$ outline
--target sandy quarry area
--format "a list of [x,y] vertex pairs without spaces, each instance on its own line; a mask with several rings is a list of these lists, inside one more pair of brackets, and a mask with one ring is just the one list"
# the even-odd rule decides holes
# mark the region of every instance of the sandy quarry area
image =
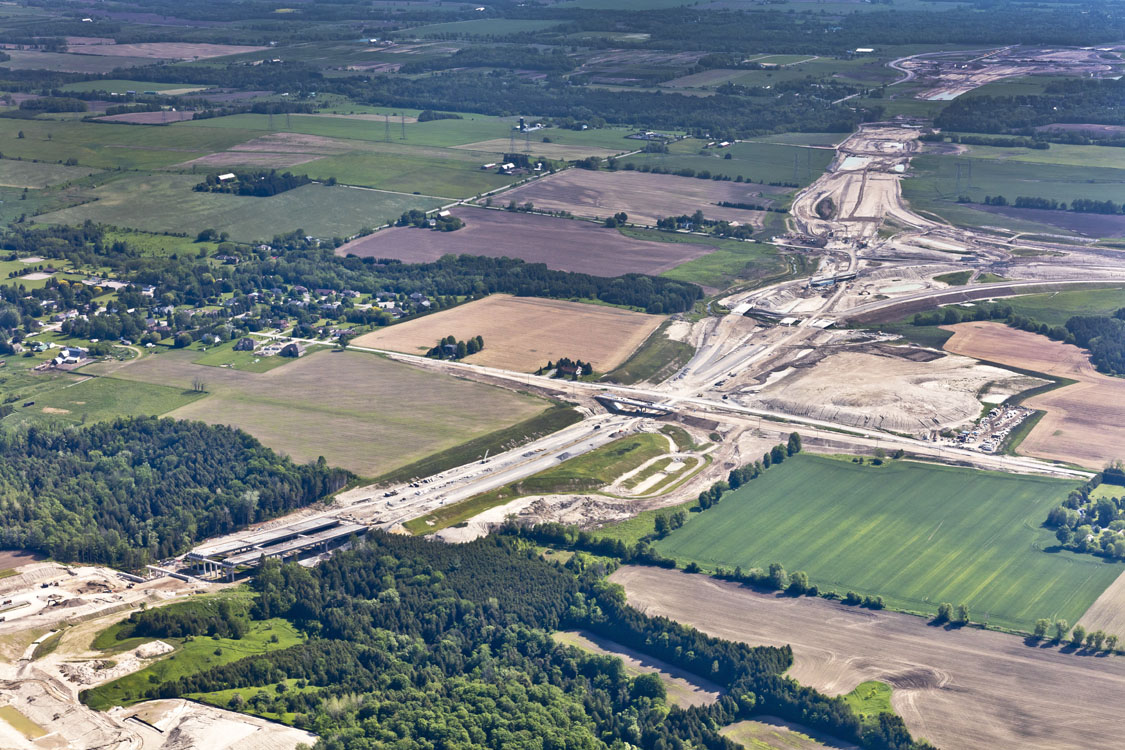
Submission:
[[955,333],[944,346],[947,351],[1071,379],[1079,382],[1028,399],[1024,405],[1047,412],[1019,446],[1019,452],[1026,455],[1078,464],[1093,469],[1101,469],[1110,461],[1125,458],[1125,380],[1098,373],[1090,363],[1085,351],[1075,346],[1052,341],[1044,336],[1010,328],[1000,323],[974,322],[947,327]]
[[879,344],[864,344],[835,350],[824,347],[806,350],[806,354],[791,359],[789,365],[771,372],[758,392],[740,393],[736,400],[748,406],[760,406],[792,414],[869,428],[925,436],[932,432],[973,422],[981,415],[981,396],[988,394],[1010,395],[1038,385],[1043,381],[977,362],[969,357],[945,355],[927,349]]
[[630,223],[655,225],[658,218],[691,214],[701,209],[707,218],[761,225],[762,212],[735,208],[724,208],[716,204],[723,202],[764,205],[784,189],[748,183],[717,181],[630,171],[598,171],[571,169],[548,176],[505,193],[503,198],[515,200],[518,205],[530,201],[539,211],[567,211],[577,216],[603,218],[621,212],[626,212]]
[[536,298],[520,298],[497,294],[451,309],[366,334],[356,339],[353,344],[423,355],[442,338],[451,335],[462,341],[480,335],[486,344],[482,351],[467,358],[467,362],[521,372],[533,371],[563,357],[591,362],[596,371],[605,372],[613,369],[627,358],[662,321],[662,317],[602,306]]
[[1023,750],[1085,750],[1098,747],[1116,747],[1121,745],[1119,707],[1125,699],[1125,658],[1081,656],[1048,646],[1032,647],[1019,637],[978,629],[946,630],[929,626],[923,619],[897,613],[859,609],[819,599],[760,594],[737,585],[676,571],[626,566],[612,575],[611,580],[624,586],[630,603],[653,616],[668,616],[717,637],[739,640],[755,645],[792,645],[796,662],[787,674],[805,684],[834,695],[848,692],[862,681],[876,679],[894,686],[893,704],[913,734],[945,750],[978,750],[982,748],[1019,748]]

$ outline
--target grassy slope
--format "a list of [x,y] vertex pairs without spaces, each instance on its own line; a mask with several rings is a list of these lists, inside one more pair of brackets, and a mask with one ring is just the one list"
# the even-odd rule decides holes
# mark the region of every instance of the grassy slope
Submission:
[[606,380],[623,384],[632,384],[643,381],[659,382],[669,377],[686,364],[694,354],[694,348],[686,343],[672,340],[666,337],[665,332],[671,323],[665,322],[623,363],[616,369],[606,374]]
[[932,615],[940,601],[969,604],[974,618],[998,626],[1026,630],[1040,617],[1076,620],[1125,566],[1105,563],[1090,557],[1043,551],[1054,546],[1053,535],[1041,527],[1049,509],[1073,486],[1071,482],[898,462],[877,468],[803,454],[761,476],[708,512],[690,516],[690,522],[656,545],[661,553],[713,569],[718,566],[764,567],[779,561],[789,570],[804,570],[821,588],[884,596],[890,607]]

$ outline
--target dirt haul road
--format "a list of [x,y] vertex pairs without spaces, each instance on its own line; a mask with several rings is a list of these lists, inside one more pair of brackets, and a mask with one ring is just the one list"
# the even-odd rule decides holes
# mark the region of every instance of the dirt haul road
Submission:
[[622,567],[610,579],[624,586],[630,604],[654,616],[666,616],[715,636],[756,645],[792,645],[795,663],[787,674],[804,684],[831,694],[847,693],[864,680],[879,679],[895,687],[892,703],[916,738],[925,738],[944,750],[977,750],[981,748],[1019,748],[1023,750],[1072,750],[1122,746],[1119,707],[1125,699],[1125,659],[1065,653],[1045,644],[1033,648],[1016,636],[973,629],[947,630],[928,626],[924,620],[907,615],[848,607],[820,599],[779,597],[701,576],[654,568]]

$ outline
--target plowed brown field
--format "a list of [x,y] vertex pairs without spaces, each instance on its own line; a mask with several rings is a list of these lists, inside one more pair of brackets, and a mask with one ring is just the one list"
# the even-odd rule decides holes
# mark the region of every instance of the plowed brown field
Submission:
[[1125,458],[1125,380],[1097,373],[1083,349],[1051,340],[1044,336],[1010,328],[1000,323],[973,322],[947,327],[955,334],[945,343],[945,349],[955,353],[1071,379],[1078,382],[1029,399],[1023,403],[1031,408],[1044,410],[1046,414],[1019,446],[1019,452],[1031,456],[1074,463],[1093,469],[1101,469],[1110,461]]
[[565,301],[492,295],[484,299],[366,334],[355,340],[354,344],[414,354],[423,354],[448,334],[464,341],[480,334],[486,345],[481,352],[466,358],[466,362],[518,371],[528,372],[564,357],[590,362],[598,372],[607,372],[622,363],[664,319],[660,317],[608,307]]
[[626,566],[610,577],[625,588],[629,603],[653,616],[667,616],[716,636],[758,645],[792,645],[795,662],[787,675],[832,695],[846,693],[865,680],[881,680],[895,687],[892,703],[915,736],[926,739],[944,750],[1016,749],[1025,750],[1080,750],[1121,746],[1119,707],[1125,699],[1125,658],[1087,656],[1062,652],[1051,646],[1032,647],[1016,636],[974,629],[948,630],[929,626],[920,618],[897,613],[859,609],[819,599],[760,594],[734,584],[669,570]]

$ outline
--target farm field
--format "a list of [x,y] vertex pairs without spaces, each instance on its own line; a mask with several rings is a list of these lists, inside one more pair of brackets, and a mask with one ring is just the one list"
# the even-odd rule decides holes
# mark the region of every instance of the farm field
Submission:
[[502,19],[481,19],[477,20],[459,21],[433,24],[411,28],[395,35],[406,38],[422,38],[443,36],[449,34],[472,36],[496,36],[541,31],[559,25],[558,21],[544,20]]
[[593,218],[604,218],[619,212],[628,213],[628,222],[654,226],[659,218],[691,214],[701,209],[707,218],[761,225],[762,212],[718,206],[720,202],[769,205],[777,195],[784,195],[785,189],[755,184],[715,181],[631,171],[594,171],[582,169],[570,169],[535,181],[506,192],[503,197],[522,204],[530,201],[538,209],[552,212],[567,211],[575,215]]
[[690,706],[711,704],[718,699],[721,689],[716,685],[660,660],[635,651],[598,635],[584,631],[561,631],[551,635],[555,641],[593,654],[615,656],[623,662],[626,673],[634,677],[642,674],[656,673],[664,683],[669,703],[684,708]]
[[351,343],[358,345],[422,355],[448,334],[464,341],[480,334],[486,344],[484,350],[463,360],[470,363],[528,373],[563,357],[590,362],[596,371],[602,372],[615,368],[631,354],[662,321],[662,317],[591,304],[494,294],[482,299],[364,334]]
[[658,551],[685,563],[695,561],[706,569],[766,567],[778,561],[789,571],[803,570],[823,590],[884,596],[889,607],[933,616],[939,602],[967,603],[975,620],[1001,627],[1030,631],[1036,618],[1065,619],[1074,623],[1125,567],[1082,555],[1044,552],[1056,542],[1050,531],[1041,527],[1048,511],[1062,500],[1075,482],[1027,476],[1016,476],[908,462],[892,462],[878,468],[803,453],[768,471],[654,545]]
[[122,79],[97,79],[97,80],[69,83],[60,87],[63,92],[80,92],[105,91],[123,94],[130,90],[139,92],[148,90],[160,92],[179,91],[188,88],[200,89],[200,87],[187,87],[183,84],[177,83],[162,83]]
[[[832,160],[834,153],[826,149],[760,142],[738,142],[725,149],[709,151],[707,156],[696,153],[638,154],[620,160],[619,167],[630,163],[639,168],[645,165],[671,170],[692,169],[697,173],[707,171],[714,175],[728,176],[733,179],[740,175],[747,181],[765,184],[774,183],[795,184],[802,187],[808,185],[822,174]],[[728,154],[732,155],[730,159],[724,158]]]
[[[909,175],[903,182],[903,196],[916,208],[935,212],[957,223],[1003,225],[1018,231],[1067,231],[1094,236],[1117,236],[1125,233],[1125,221],[1121,217],[1008,207],[983,206],[985,196],[1004,196],[1011,203],[1020,196],[1039,197],[1069,203],[1075,199],[1111,200],[1117,203],[1125,202],[1125,170],[1108,167],[1035,162],[993,158],[970,158],[922,154],[912,160]],[[956,204],[959,195],[970,197],[974,205]],[[971,166],[972,172],[971,185],[967,175]],[[957,179],[959,167],[962,177]]]
[[[764,282],[768,279],[775,279],[793,269],[799,271],[807,265],[801,256],[791,255],[783,258],[776,247],[768,243],[718,239],[693,234],[673,233],[627,228],[619,231],[628,236],[646,240],[712,247],[714,251],[661,273],[662,277],[699,284],[710,292],[724,289],[737,280]],[[766,218],[779,215],[768,213]]]
[[411,227],[392,228],[359,238],[336,249],[339,255],[353,254],[363,257],[392,258],[412,263],[433,261],[447,254],[464,254],[521,258],[528,262],[546,264],[549,268],[609,277],[630,273],[659,274],[712,251],[711,246],[691,246],[660,242],[649,242],[626,237],[617,231],[582,221],[530,214],[461,206],[451,212],[465,221],[465,227],[452,233],[430,231]]
[[137,67],[152,64],[152,58],[138,57],[97,56],[85,54],[73,54],[58,52],[48,52],[36,50],[13,50],[5,50],[10,59],[3,61],[0,66],[12,70],[46,70],[51,71],[96,74],[105,74],[121,68]]
[[97,173],[99,170],[83,167],[65,166],[60,164],[40,163],[7,159],[0,159],[0,186],[22,188],[40,189],[78,179]]
[[60,381],[57,387],[34,397],[34,406],[18,410],[4,420],[3,425],[12,425],[36,421],[59,421],[82,424],[111,419],[118,416],[156,416],[165,414],[202,397],[186,388],[171,387],[156,383],[133,383],[105,377],[85,378],[69,377],[70,383]]
[[552,130],[552,143],[517,139],[514,143],[507,138],[498,138],[452,147],[458,149],[470,149],[498,153],[506,153],[512,145],[520,152],[529,152],[537,156],[551,159],[576,160],[592,156],[603,158],[627,151],[629,143],[622,138],[620,148],[607,148],[593,145],[554,143]]
[[267,241],[276,235],[302,228],[310,235],[324,237],[354,234],[362,228],[396,219],[405,210],[413,208],[428,210],[442,204],[439,199],[408,194],[315,184],[306,185],[268,198],[192,191],[192,187],[200,181],[199,175],[157,174],[119,179],[90,191],[96,201],[39,216],[38,221],[56,224],[80,224],[87,220],[153,232],[184,232],[193,236],[205,227],[228,232],[233,240],[245,242]]
[[944,750],[976,750],[983,747],[1029,750],[1084,750],[1118,743],[1117,705],[1125,698],[1125,659],[1084,657],[1044,644],[1034,648],[1012,635],[969,628],[948,630],[928,626],[923,619],[897,613],[862,609],[814,598],[796,598],[759,593],[737,585],[663,569],[627,566],[614,573],[610,580],[624,586],[629,603],[653,616],[666,616],[715,636],[758,645],[792,645],[795,665],[786,673],[801,683],[833,695],[847,693],[863,681],[878,680],[893,686],[892,704],[916,738],[926,739]]
[[1121,446],[1125,444],[1125,380],[1098,373],[1091,364],[1085,351],[1075,346],[1053,341],[1044,336],[1010,328],[1000,323],[974,322],[947,327],[955,333],[945,344],[945,350],[1078,381],[1073,384],[1027,399],[1023,405],[1047,412],[1019,445],[1019,452],[1025,455],[1076,464],[1099,471],[1109,462],[1121,458]]
[[110,374],[117,379],[162,384],[188,391],[195,378],[203,380],[208,396],[169,413],[172,417],[231,425],[245,430],[273,449],[286,453],[299,462],[316,460],[321,454],[331,463],[364,476],[375,476],[530,417],[547,408],[542,400],[413,368],[362,352],[316,352],[262,374],[194,364],[198,352],[173,351],[122,364],[93,365],[87,369]]
[[98,44],[68,44],[68,52],[85,55],[102,56],[117,58],[148,58],[156,60],[182,60],[205,59],[253,52],[267,49],[267,47],[206,43],[160,42],[148,43]]
[[493,162],[499,157],[472,152],[460,152],[454,149],[418,148],[414,154],[404,148],[405,153],[391,153],[381,150],[377,153],[352,153],[321,158],[302,166],[299,171],[315,179],[334,177],[341,183],[409,193],[417,192],[429,196],[443,196],[451,198],[465,198],[507,186],[519,178],[495,173],[496,169],[482,170],[480,164]]
[[1014,313],[1021,314],[1041,322],[1046,322],[1049,326],[1064,325],[1069,318],[1078,315],[1111,315],[1117,310],[1125,307],[1125,287],[1115,289],[1095,289],[1079,291],[1068,291],[1012,297],[1003,300],[1003,305],[1010,305]]

